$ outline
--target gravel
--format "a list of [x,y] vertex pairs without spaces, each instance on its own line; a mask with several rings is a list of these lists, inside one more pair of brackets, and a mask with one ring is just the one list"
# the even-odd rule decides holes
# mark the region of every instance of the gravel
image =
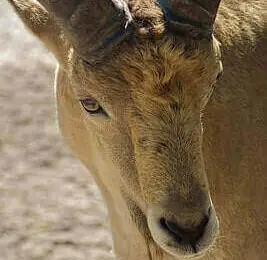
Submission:
[[104,260],[113,259],[111,249],[111,238],[109,230],[107,212],[98,189],[95,185],[93,178],[77,159],[72,156],[65,144],[58,130],[55,109],[55,102],[53,86],[54,73],[56,62],[52,55],[27,31],[6,0],[0,2],[0,159],[0,260]]

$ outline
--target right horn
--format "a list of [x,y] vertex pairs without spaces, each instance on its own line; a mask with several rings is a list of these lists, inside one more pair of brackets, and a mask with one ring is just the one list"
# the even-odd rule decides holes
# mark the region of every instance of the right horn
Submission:
[[160,6],[163,10],[166,18],[168,22],[169,30],[177,32],[179,34],[187,36],[191,38],[206,38],[210,39],[212,35],[214,23],[221,0],[158,0]]

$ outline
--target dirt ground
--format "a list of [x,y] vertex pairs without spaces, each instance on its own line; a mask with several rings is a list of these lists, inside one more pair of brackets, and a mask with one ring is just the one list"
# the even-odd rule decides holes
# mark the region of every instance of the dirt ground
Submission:
[[99,192],[89,172],[70,153],[58,131],[55,109],[55,101],[53,87],[54,71],[56,63],[54,59],[34,37],[26,31],[24,27],[6,1],[1,0],[0,5],[0,154],[0,260],[106,260],[112,258],[111,247],[111,238],[108,229],[108,220],[107,213]]

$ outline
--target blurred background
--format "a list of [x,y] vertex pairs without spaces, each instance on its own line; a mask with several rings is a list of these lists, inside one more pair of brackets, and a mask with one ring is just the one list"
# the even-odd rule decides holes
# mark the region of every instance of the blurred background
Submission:
[[57,124],[53,84],[56,62],[52,55],[26,30],[6,0],[1,0],[0,5],[0,260],[105,260],[112,259],[110,234],[108,230],[108,219],[106,209],[91,175],[81,164],[77,159],[72,156],[59,132]]

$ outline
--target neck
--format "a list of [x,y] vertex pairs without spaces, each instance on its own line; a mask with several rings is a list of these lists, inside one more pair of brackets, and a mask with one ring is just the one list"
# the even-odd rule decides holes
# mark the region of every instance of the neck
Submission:
[[101,182],[97,181],[98,185],[106,202],[108,210],[113,241],[113,247],[116,260],[174,260],[174,258],[166,255],[166,254],[163,255],[161,250],[158,249],[154,242],[148,242],[141,234],[136,225],[132,220],[130,213],[124,198],[118,189],[112,191],[106,186]]
[[108,190],[106,188],[104,194],[102,187],[101,190],[107,205],[109,216],[112,235],[113,241],[113,249],[116,256],[116,260],[150,260],[149,253],[147,244],[145,240],[135,225],[131,218],[130,213],[126,204],[121,194],[117,192],[112,193]]
[[113,240],[113,246],[115,255],[117,260],[135,260],[139,259],[150,260],[148,247],[146,242],[136,227],[132,220],[127,207],[122,201],[119,204],[117,199],[115,202],[112,198],[106,199],[108,208],[110,221]]

